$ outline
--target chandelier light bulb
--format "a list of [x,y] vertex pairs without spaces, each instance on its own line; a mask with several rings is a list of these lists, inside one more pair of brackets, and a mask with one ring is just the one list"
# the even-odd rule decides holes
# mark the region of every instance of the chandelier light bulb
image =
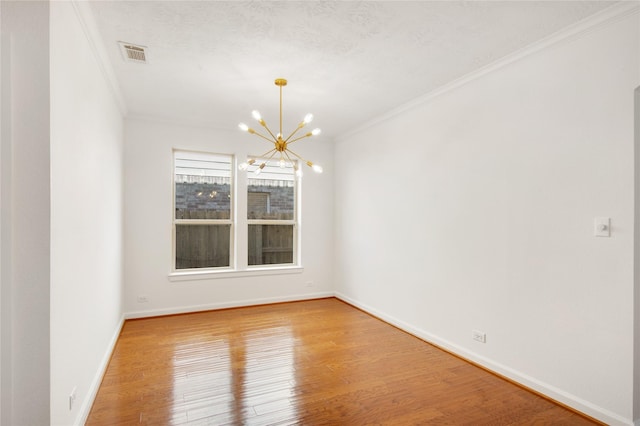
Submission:
[[313,114],[309,113],[304,117],[303,123],[304,122],[306,124],[310,123],[313,119]]
[[284,159],[280,159],[279,162],[279,167],[283,169],[285,168],[286,164],[285,160]]
[[321,129],[320,128],[316,128],[312,130],[311,134],[314,136],[316,136],[320,134],[321,133]]
[[319,165],[312,163],[314,162],[308,161],[305,163],[314,170],[313,171],[317,173],[321,173],[323,172],[323,168]]
[[266,162],[264,162],[253,172],[257,175],[259,175],[265,167],[266,166]]
[[253,118],[258,121],[261,121],[262,118],[260,113],[256,110],[253,110],[252,113]]
[[241,130],[247,132],[249,129],[249,127],[244,123],[239,123],[238,126]]
[[242,163],[238,166],[239,170],[243,171],[247,170],[249,166],[253,165],[256,161],[255,159],[248,159],[247,161]]

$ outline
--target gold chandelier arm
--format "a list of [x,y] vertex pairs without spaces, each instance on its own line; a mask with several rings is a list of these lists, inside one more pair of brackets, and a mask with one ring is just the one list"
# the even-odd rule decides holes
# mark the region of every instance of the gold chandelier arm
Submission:
[[299,159],[305,163],[307,163],[309,162],[302,157],[296,153],[288,149],[286,152],[288,152],[292,154]]
[[255,156],[256,160],[264,160],[259,163],[263,164],[265,164],[269,161],[275,156],[278,151],[274,148],[272,148],[272,149],[264,153],[257,157],[256,158]]
[[283,151],[283,153],[286,157],[289,162],[295,167],[295,160],[294,160],[290,157],[288,153],[292,151]]
[[[254,134],[266,140],[271,143],[275,143],[275,138],[273,139],[268,138],[268,137],[258,132],[253,129],[249,129],[249,133]],[[268,127],[267,130],[269,130]],[[265,126],[266,128],[266,125]]]
[[287,144],[291,144],[302,139],[313,136],[314,135],[310,132],[309,132],[304,135],[292,140],[287,142]]
[[271,149],[263,154],[255,158],[264,158],[268,155],[272,153],[274,153],[278,151],[274,148]]
[[312,168],[316,173],[322,173],[322,171],[323,171],[321,166],[315,164],[311,161],[306,160],[296,153],[290,150],[287,151],[291,153],[294,155],[298,158],[308,166]]
[[285,142],[289,143],[289,141],[298,131],[299,130],[305,125],[303,121],[294,131],[285,139]]
[[[260,121],[259,121],[262,126],[266,129],[273,139],[274,140],[270,140],[270,142],[273,142],[277,140],[277,138],[272,132],[267,125],[265,121],[261,119]],[[268,137],[267,139],[269,140]]]
[[262,162],[262,164],[266,164],[267,163],[276,155],[277,151],[278,150],[272,149],[273,153],[267,158]]

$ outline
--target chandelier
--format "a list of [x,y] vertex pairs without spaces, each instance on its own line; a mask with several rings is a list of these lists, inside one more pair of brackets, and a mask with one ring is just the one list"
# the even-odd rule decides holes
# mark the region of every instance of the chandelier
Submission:
[[321,130],[317,128],[303,135],[294,138],[298,131],[300,130],[313,120],[313,115],[309,112],[288,137],[284,138],[282,131],[282,88],[287,85],[287,80],[280,78],[275,80],[275,84],[280,88],[280,123],[279,132],[275,135],[269,128],[258,111],[252,111],[253,118],[259,122],[262,127],[268,132],[269,136],[260,133],[243,123],[239,123],[239,128],[244,131],[259,136],[274,145],[270,150],[255,158],[249,158],[238,166],[240,170],[247,170],[254,166],[254,174],[260,174],[269,162],[273,160],[278,162],[279,167],[284,168],[288,165],[292,166],[297,176],[301,176],[301,170],[299,170],[296,159],[309,166],[317,173],[322,173],[323,170],[321,166],[305,159],[289,149],[290,145],[302,139],[320,134]]

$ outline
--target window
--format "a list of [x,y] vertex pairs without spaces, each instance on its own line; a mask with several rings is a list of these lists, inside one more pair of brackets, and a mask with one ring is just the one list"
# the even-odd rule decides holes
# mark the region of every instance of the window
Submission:
[[173,270],[181,270],[211,268],[230,268],[233,264],[232,253],[233,233],[232,164],[232,156],[181,151],[174,151],[174,212],[173,225],[174,247],[174,261]]
[[182,280],[191,279],[195,276],[204,278],[228,276],[240,272],[250,275],[300,272],[299,239],[298,179],[295,174],[293,166],[266,165],[257,175],[253,172],[234,174],[235,162],[232,155],[174,150],[173,203],[173,246],[171,279]]
[[283,264],[293,264],[297,262],[296,256],[297,250],[297,228],[296,193],[297,181],[292,165],[281,167],[277,165],[268,164],[258,176],[250,172],[247,176],[247,212],[248,234],[248,266]]

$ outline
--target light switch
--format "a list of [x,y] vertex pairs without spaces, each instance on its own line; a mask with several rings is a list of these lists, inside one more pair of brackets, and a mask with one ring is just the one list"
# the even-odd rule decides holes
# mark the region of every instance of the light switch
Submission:
[[611,233],[610,232],[611,228],[610,223],[610,218],[606,217],[595,217],[594,220],[594,236],[599,237],[610,237]]

